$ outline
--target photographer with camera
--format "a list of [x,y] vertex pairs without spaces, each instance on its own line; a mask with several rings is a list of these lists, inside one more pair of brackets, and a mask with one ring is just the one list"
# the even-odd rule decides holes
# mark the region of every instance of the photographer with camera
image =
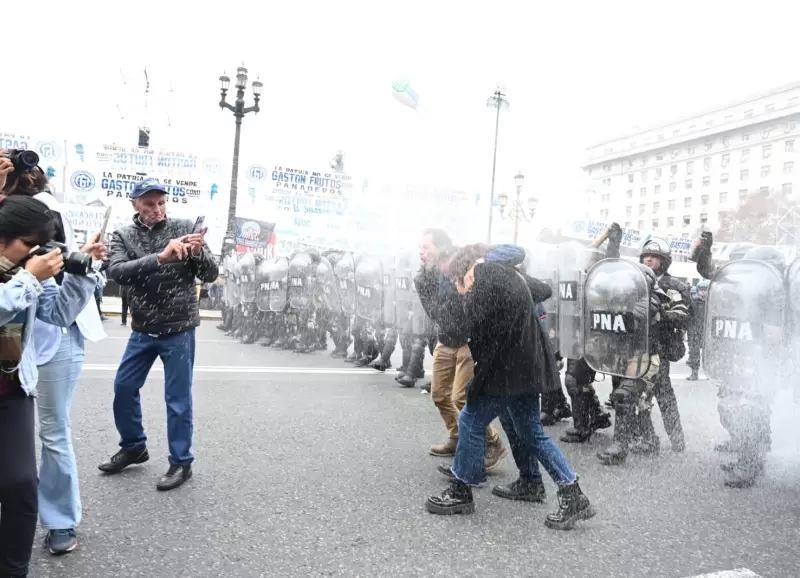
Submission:
[[[64,270],[66,261],[63,249],[50,243],[55,233],[53,214],[44,203],[26,196],[12,196],[0,199],[0,416],[0,494],[0,576],[26,576],[36,528],[38,508],[34,410],[34,392],[39,377],[36,359],[34,328],[36,319],[61,327],[69,327],[91,299],[96,281],[93,275],[64,274],[61,287],[52,280]],[[0,157],[0,191],[4,190],[7,177],[14,169],[9,159]]]
[[142,418],[140,391],[156,358],[160,357],[164,366],[170,467],[157,483],[157,490],[170,490],[181,485],[192,476],[192,387],[195,346],[195,328],[201,323],[194,281],[213,282],[218,276],[218,266],[204,240],[206,229],[195,231],[193,221],[167,218],[168,192],[157,179],[147,179],[136,184],[130,195],[135,212],[132,224],[114,231],[109,249],[108,277],[128,288],[132,332],[115,378],[113,408],[121,449],[98,467],[107,474],[115,474],[134,464],[141,464],[149,460]]

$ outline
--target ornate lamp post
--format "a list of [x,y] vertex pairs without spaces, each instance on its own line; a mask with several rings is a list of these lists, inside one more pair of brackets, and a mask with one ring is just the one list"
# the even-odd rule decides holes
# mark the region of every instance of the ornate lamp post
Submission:
[[263,88],[263,83],[259,80],[252,81],[252,87],[254,99],[254,106],[245,107],[245,93],[248,82],[248,70],[242,66],[237,69],[235,88],[236,88],[236,99],[232,105],[225,100],[230,83],[230,78],[224,74],[219,77],[221,88],[221,98],[219,105],[222,110],[226,109],[232,112],[235,119],[235,135],[233,153],[232,171],[227,229],[224,244],[227,247],[235,244],[235,236],[236,230],[235,225],[237,193],[239,155],[242,120],[246,114],[253,112],[257,114],[260,110],[259,103]]
[[528,211],[522,206],[521,197],[521,193],[524,183],[524,176],[520,171],[514,178],[516,190],[516,198],[512,203],[507,215],[505,212],[509,199],[505,193],[501,193],[498,197],[500,208],[501,218],[512,218],[514,221],[514,232],[513,241],[516,245],[518,238],[518,231],[520,218],[527,222],[531,222],[535,215],[538,200],[535,196],[531,196],[527,199],[528,207]]

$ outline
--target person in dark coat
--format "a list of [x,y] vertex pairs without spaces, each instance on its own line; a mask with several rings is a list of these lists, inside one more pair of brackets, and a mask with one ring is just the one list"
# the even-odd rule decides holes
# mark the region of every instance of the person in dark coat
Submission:
[[466,308],[470,338],[469,345],[475,365],[473,378],[467,388],[467,402],[459,417],[459,438],[454,461],[450,471],[451,483],[441,494],[429,497],[425,504],[429,512],[439,514],[473,513],[475,508],[471,487],[481,482],[484,474],[483,461],[486,426],[495,418],[508,412],[520,441],[528,453],[541,463],[558,486],[559,509],[546,517],[545,525],[555,529],[571,529],[576,521],[593,517],[596,513],[578,485],[578,478],[557,446],[546,434],[541,423],[539,397],[558,383],[554,358],[536,316],[534,302],[541,295],[534,295],[537,285],[512,268],[501,264],[482,261],[483,250],[475,246],[467,246],[459,251],[453,259],[450,271],[459,292],[466,295]]

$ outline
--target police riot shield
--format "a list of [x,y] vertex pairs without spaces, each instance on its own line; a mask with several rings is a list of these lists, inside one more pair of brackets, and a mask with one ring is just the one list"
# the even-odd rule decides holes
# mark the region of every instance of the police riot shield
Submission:
[[396,327],[398,322],[396,310],[396,258],[393,256],[382,258],[383,282],[383,311],[382,315],[384,323],[388,326]]
[[383,314],[383,266],[381,260],[375,257],[365,256],[358,261],[355,272],[356,293],[355,302],[355,313],[357,317],[367,320],[374,324],[381,323]]
[[592,265],[603,258],[603,254],[593,248],[578,244],[569,243],[562,246],[559,256],[558,273],[558,346],[562,356],[571,359],[580,359],[583,355],[583,287],[586,273]]
[[274,265],[274,259],[264,259],[257,267],[256,277],[257,285],[256,301],[259,311],[270,311],[270,297],[269,286],[271,270]]
[[[784,330],[786,326],[787,298],[783,276],[775,267],[763,261],[747,259],[738,259],[723,266],[712,280],[707,293],[703,357],[703,368],[707,377],[716,384],[752,384],[769,380],[784,349]],[[765,388],[774,384],[762,383]]]
[[788,286],[789,298],[790,305],[794,314],[794,327],[796,328],[800,327],[797,322],[800,321],[800,257],[798,257],[788,268],[786,277]]
[[224,299],[227,307],[236,307],[238,304],[238,291],[236,286],[236,282],[234,274],[234,268],[236,261],[234,254],[228,254],[223,261],[223,269],[226,276],[224,290]]
[[321,306],[336,314],[341,313],[341,303],[337,289],[333,266],[327,258],[321,257],[320,263],[317,265],[315,277],[318,301]]
[[557,298],[558,290],[558,258],[559,254],[558,247],[542,243],[535,243],[526,248],[525,270],[527,274],[547,284],[552,289],[552,296],[542,304],[546,312],[547,316],[543,321],[545,329],[555,351],[558,350],[557,338],[558,326],[558,302]]
[[631,379],[642,378],[650,368],[649,334],[651,286],[637,262],[614,258],[600,261],[590,268],[585,277],[583,296],[583,339],[584,358],[593,371]]
[[355,267],[354,258],[351,253],[345,253],[337,263],[334,268],[334,273],[336,278],[337,290],[343,313],[350,315],[354,314],[355,300]]
[[294,255],[289,263],[289,270],[288,277],[289,285],[288,294],[289,304],[293,309],[302,310],[308,309],[311,301],[313,288],[313,276],[311,256],[305,252],[299,252]]
[[285,257],[275,258],[269,270],[269,310],[275,312],[283,312],[287,303],[289,263]]
[[240,299],[242,303],[251,303],[255,301],[256,297],[257,284],[256,279],[256,263],[254,253],[247,252],[240,257],[239,262],[241,269],[239,280],[240,294]]

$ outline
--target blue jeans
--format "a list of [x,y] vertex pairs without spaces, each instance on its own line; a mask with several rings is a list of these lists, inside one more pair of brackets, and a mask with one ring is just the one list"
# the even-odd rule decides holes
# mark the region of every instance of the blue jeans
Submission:
[[40,430],[41,454],[40,480],[38,489],[39,515],[43,527],[49,530],[74,528],[80,524],[82,514],[79,487],[79,479],[75,455],[71,437],[71,423],[70,416],[73,398],[84,360],[84,339],[77,326],[73,324],[61,338],[60,346],[52,359],[47,363],[38,367],[37,401]]
[[[512,430],[516,434],[513,439],[509,435],[509,441],[522,478],[531,481],[541,478],[536,461],[540,462],[554,482],[570,484],[576,481],[577,476],[558,447],[544,431],[540,417],[539,395],[520,395],[509,397],[494,397],[484,396],[468,402],[459,414],[459,438],[455,457],[451,470],[458,480],[469,485],[478,485],[484,469],[485,430],[494,418],[500,416],[506,431]],[[519,449],[514,451],[515,442]]]
[[143,428],[140,391],[156,358],[160,358],[164,364],[165,380],[165,398],[167,409],[167,430],[170,453],[169,460],[171,464],[180,465],[190,464],[194,459],[191,451],[193,428],[192,399],[192,387],[195,350],[195,329],[167,335],[154,336],[136,331],[132,332],[114,382],[115,396],[113,406],[116,426],[121,438],[120,445],[124,451],[137,451],[145,448],[147,439]]

